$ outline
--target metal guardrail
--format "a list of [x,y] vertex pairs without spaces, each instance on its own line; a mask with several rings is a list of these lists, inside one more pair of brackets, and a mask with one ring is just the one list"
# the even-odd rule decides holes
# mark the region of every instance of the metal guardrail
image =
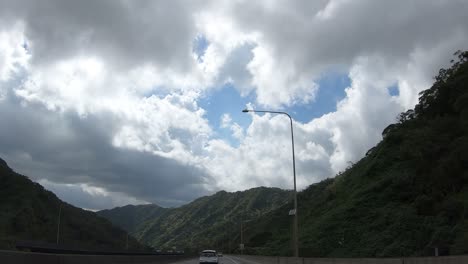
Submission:
[[124,250],[126,251],[108,250],[93,250],[77,248],[69,247],[65,245],[60,245],[49,243],[40,242],[34,241],[19,241],[15,243],[18,250],[25,251],[40,253],[63,254],[88,255],[116,255],[139,256],[178,256],[183,255],[183,253],[171,252],[165,252],[143,251],[132,251]]
[[0,264],[16,264],[20,263],[25,264],[80,264],[84,263],[89,264],[139,264],[149,263],[168,264],[184,260],[190,257],[181,255],[102,255],[68,254],[59,254],[39,253],[15,251],[6,251],[0,250]]
[[433,257],[407,257],[385,258],[316,258],[274,257],[264,256],[242,255],[231,255],[230,257],[246,260],[250,263],[261,264],[468,264],[468,255]]

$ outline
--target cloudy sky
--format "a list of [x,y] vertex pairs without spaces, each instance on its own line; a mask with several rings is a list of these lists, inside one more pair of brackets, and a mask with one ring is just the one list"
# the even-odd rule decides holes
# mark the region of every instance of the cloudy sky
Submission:
[[446,67],[456,49],[468,49],[468,0],[431,0],[397,1],[378,0],[256,1],[231,0],[201,1],[100,1],[50,0],[42,1],[0,0],[0,155],[17,171],[30,177],[74,205],[90,209],[102,209],[121,205],[152,202],[165,206],[176,206],[219,190],[237,191],[259,186],[292,187],[292,170],[289,119],[280,115],[241,113],[243,108],[286,111],[294,118],[298,184],[300,188],[334,175],[359,159],[380,140],[382,129],[395,120],[398,113],[414,106],[420,91],[429,87],[439,68]]

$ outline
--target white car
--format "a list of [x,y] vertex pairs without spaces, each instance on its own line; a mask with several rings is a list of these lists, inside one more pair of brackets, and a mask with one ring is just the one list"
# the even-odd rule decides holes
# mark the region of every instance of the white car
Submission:
[[216,251],[214,250],[203,250],[200,255],[199,262],[201,264],[215,263],[218,264],[218,256]]

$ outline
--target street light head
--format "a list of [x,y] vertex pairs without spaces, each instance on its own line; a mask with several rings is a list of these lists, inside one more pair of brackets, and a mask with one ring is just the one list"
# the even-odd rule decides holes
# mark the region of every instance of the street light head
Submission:
[[249,110],[248,109],[244,109],[244,110],[241,111],[245,113],[249,112]]

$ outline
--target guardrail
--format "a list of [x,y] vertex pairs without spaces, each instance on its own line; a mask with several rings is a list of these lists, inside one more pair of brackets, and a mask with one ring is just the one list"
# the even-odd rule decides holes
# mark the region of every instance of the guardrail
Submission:
[[253,264],[468,264],[468,256],[454,256],[432,257],[385,258],[305,258],[283,257],[254,256],[245,255],[238,256],[231,256],[235,258],[237,257],[248,261]]
[[16,244],[16,248],[22,251],[42,253],[65,254],[71,254],[94,255],[183,255],[183,253],[171,252],[157,252],[153,251],[131,250],[119,251],[115,250],[103,249],[93,249],[95,250],[66,246],[68,245],[58,245],[50,243],[39,242],[35,241],[17,241]]
[[83,263],[90,264],[111,264],[136,263],[134,264],[143,263],[155,263],[166,264],[189,258],[188,256],[178,255],[93,255],[71,254],[59,254],[39,253],[12,251],[0,251],[0,264],[15,264],[19,263],[28,264],[28,263],[35,264],[79,264]]

